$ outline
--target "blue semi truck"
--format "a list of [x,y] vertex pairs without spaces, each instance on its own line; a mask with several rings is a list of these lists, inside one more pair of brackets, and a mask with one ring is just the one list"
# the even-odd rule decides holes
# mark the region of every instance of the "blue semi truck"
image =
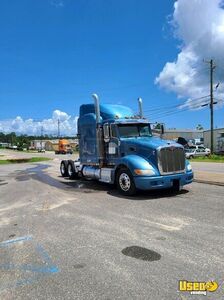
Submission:
[[[70,160],[63,160],[60,166],[61,176],[73,179],[83,178],[92,179],[111,184],[115,184],[121,193],[125,195],[134,195],[138,189],[143,190],[171,188],[178,192],[183,186],[192,182],[193,178],[193,172],[190,164],[185,158],[184,148],[173,141],[164,140],[157,136],[153,135],[151,125],[147,119],[143,117],[142,100],[139,98],[139,112],[136,116],[131,109],[122,105],[108,104],[100,104],[97,94],[93,94],[95,104],[89,104],[81,105],[78,122],[79,154],[80,158],[76,161]],[[162,134],[164,130],[162,125],[160,129]]]

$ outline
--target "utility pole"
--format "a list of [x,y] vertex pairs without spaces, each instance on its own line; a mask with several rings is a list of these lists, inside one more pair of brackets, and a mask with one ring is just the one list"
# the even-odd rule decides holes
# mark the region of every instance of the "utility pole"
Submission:
[[214,112],[213,108],[215,103],[214,104],[213,91],[213,74],[215,67],[213,59],[209,60],[211,61],[204,61],[209,64],[210,68],[210,129],[211,137],[210,135],[211,150],[211,154],[213,154],[214,150],[213,141],[214,143]]
[[58,140],[60,137],[60,120],[58,118]]
[[42,145],[43,133],[43,126],[41,126],[41,151],[43,149]]
[[213,108],[214,104],[213,91],[213,72],[215,68],[215,66],[213,62],[213,59],[211,59],[210,62],[210,116],[211,126],[210,124],[211,130],[211,154],[213,154],[214,149],[213,144],[214,132],[214,126],[213,115],[214,117]]

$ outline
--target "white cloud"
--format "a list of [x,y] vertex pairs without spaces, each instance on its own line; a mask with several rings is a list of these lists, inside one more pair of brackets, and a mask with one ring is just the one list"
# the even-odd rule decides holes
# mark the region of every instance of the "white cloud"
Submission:
[[63,7],[64,5],[64,1],[62,0],[51,0],[50,3],[51,5],[56,7],[57,8]]
[[68,120],[72,117],[70,116],[66,113],[59,110],[55,110],[53,113],[52,118],[54,120],[61,120],[59,121],[63,122]]
[[58,129],[58,119],[60,122],[60,131],[61,135],[67,135],[74,136],[77,131],[77,122],[78,116],[71,116],[66,113],[59,110],[55,110],[52,114],[52,117],[48,119],[44,119],[41,121],[36,121],[32,119],[24,119],[19,116],[12,120],[0,120],[0,132],[8,133],[11,132],[15,132],[19,134],[40,135],[41,133],[41,129],[43,126],[43,134],[57,135]]
[[[214,59],[215,64],[217,65],[215,71],[214,84],[223,81],[224,69],[224,16],[223,1],[219,0],[177,0],[174,5],[174,11],[171,23],[174,29],[174,36],[181,42],[180,51],[175,61],[167,62],[162,70],[155,80],[156,84],[165,89],[176,93],[179,98],[184,97],[188,98],[187,105],[194,106],[192,99],[204,96],[209,94],[209,66],[203,60],[207,60]],[[217,98],[224,98],[224,83],[221,83],[214,95]],[[204,102],[208,100],[201,100]]]

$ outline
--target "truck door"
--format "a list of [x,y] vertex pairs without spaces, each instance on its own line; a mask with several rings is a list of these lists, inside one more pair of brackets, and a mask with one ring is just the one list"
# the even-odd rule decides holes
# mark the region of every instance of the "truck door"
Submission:
[[118,138],[117,130],[117,126],[115,124],[111,124],[111,140],[109,144],[109,154],[113,157],[118,157],[120,156],[119,145],[120,147],[120,142]]
[[104,127],[104,138],[106,150],[106,155],[109,161],[110,162],[112,163],[114,159],[118,158],[119,156],[119,140],[117,136],[117,130],[116,125],[112,124],[111,125],[107,124],[105,124]]

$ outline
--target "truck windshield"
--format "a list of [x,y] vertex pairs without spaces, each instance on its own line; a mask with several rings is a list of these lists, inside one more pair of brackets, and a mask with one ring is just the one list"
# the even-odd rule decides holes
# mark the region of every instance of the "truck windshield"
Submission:
[[152,136],[151,129],[149,124],[128,124],[130,125],[124,124],[126,125],[119,125],[118,127],[119,131],[119,135],[121,138],[138,137],[150,137]]

